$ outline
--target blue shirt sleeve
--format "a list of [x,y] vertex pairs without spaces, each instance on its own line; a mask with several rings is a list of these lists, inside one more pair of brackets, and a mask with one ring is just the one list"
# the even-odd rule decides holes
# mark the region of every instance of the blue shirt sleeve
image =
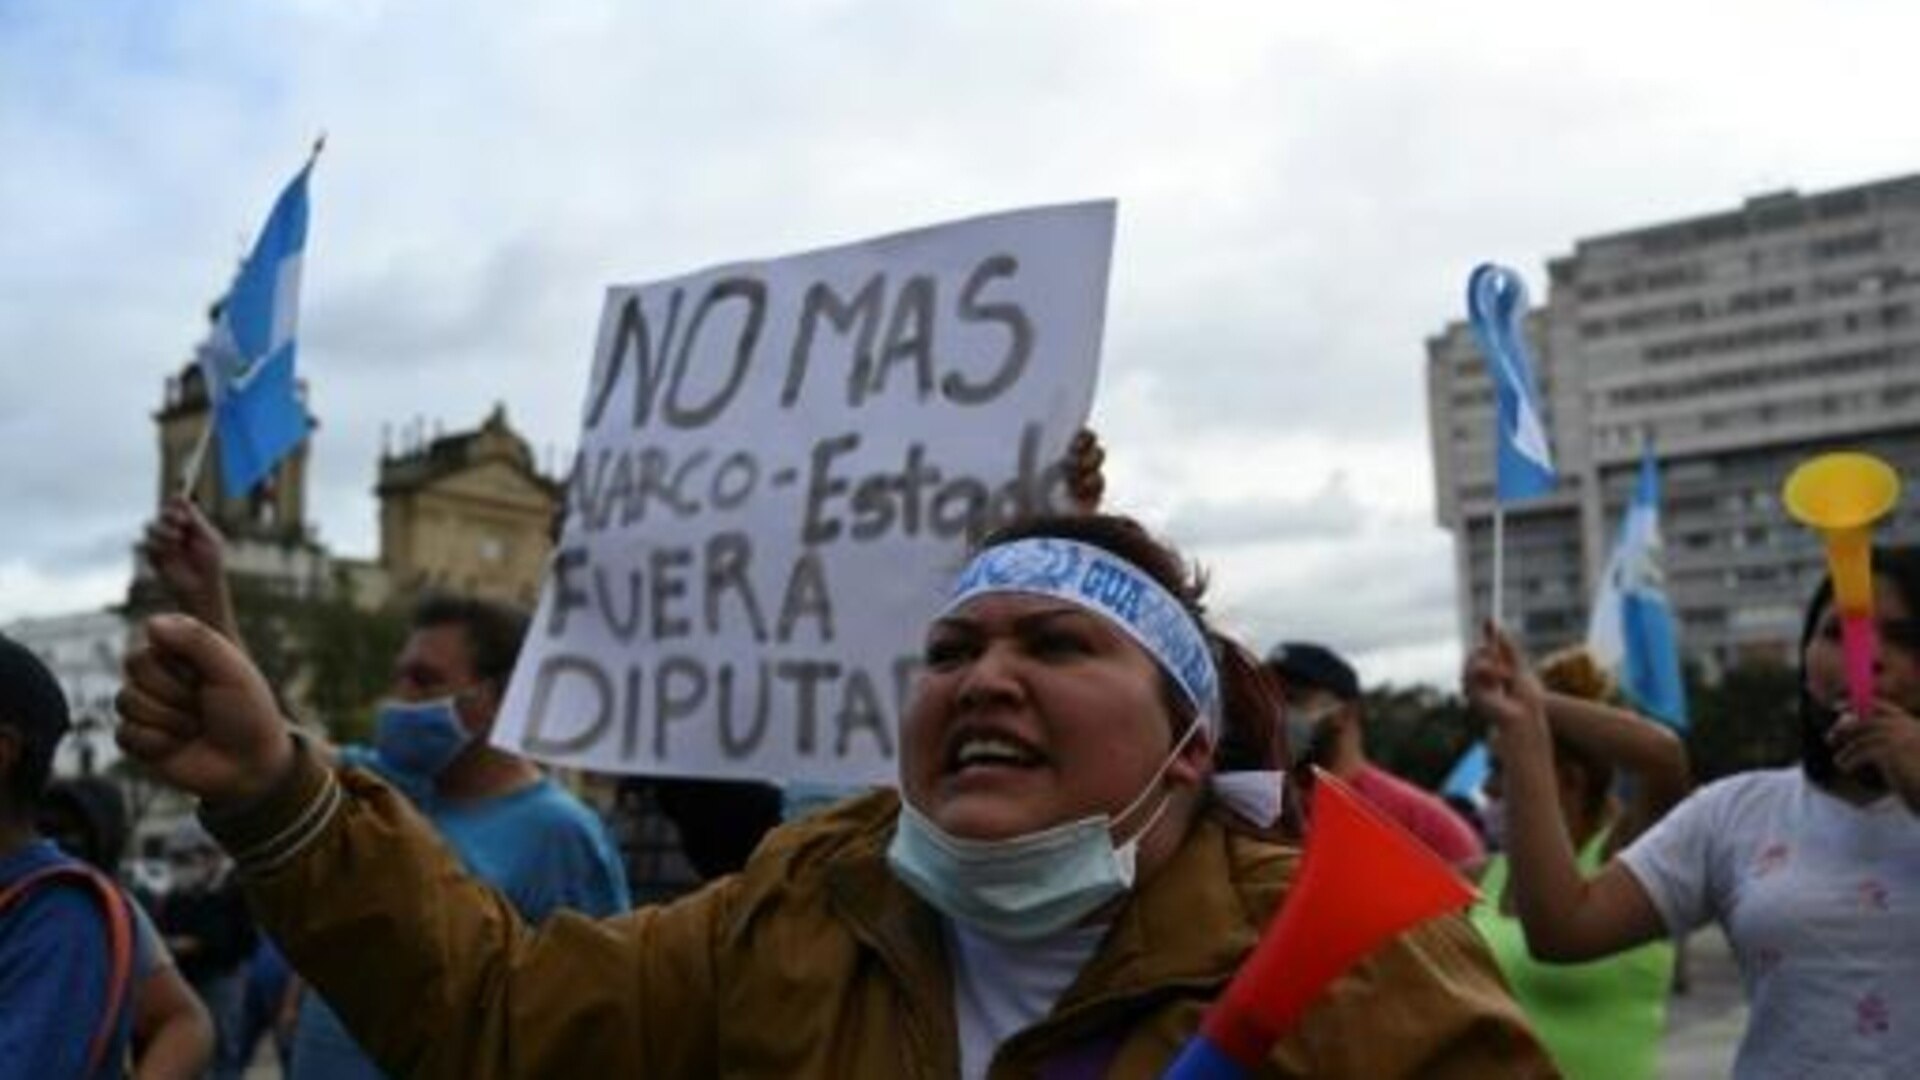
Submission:
[[632,908],[622,861],[602,822],[569,796],[559,796],[541,837],[523,836],[523,842],[538,843],[544,865],[528,884],[528,894],[519,906],[528,918],[537,920],[558,909],[575,910],[591,916],[608,917]]
[[588,878],[590,895],[584,898],[579,909],[604,918],[624,912],[633,907],[627,881],[624,862],[604,823],[595,817],[588,827],[585,840],[590,850],[588,856],[591,868]]
[[[0,1037],[0,1077],[85,1077],[88,1049],[101,1018],[106,1014],[110,957],[103,912],[98,901],[80,888],[60,884],[40,886],[0,922]],[[125,1053],[126,1018],[122,1009],[121,1033],[106,1057],[101,1072],[108,1076]]]

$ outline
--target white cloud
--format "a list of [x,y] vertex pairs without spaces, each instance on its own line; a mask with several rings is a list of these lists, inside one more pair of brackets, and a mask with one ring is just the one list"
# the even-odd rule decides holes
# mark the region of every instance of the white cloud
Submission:
[[1450,554],[1432,520],[1421,341],[1458,312],[1466,268],[1489,257],[1521,266],[1539,288],[1541,264],[1579,237],[1726,207],[1763,188],[1835,186],[1913,169],[1916,148],[1883,118],[1920,86],[1910,54],[1920,14],[1905,4],[1765,1],[1727,9],[1633,1],[1543,17],[1536,5],[1012,3],[937,5],[821,0],[689,5],[326,2],[78,5],[29,0],[0,8],[0,356],[0,492],[10,526],[0,543],[0,611],[99,590],[101,536],[131,539],[155,496],[151,411],[268,202],[320,129],[332,137],[316,176],[302,361],[323,426],[314,446],[312,507],[327,541],[354,553],[373,548],[372,476],[382,428],[422,415],[465,426],[503,399],[537,444],[569,444],[602,288],[738,258],[777,254],[992,209],[1105,194],[1123,201],[1098,423],[1112,447],[1115,497],[1215,558],[1220,593],[1262,633],[1316,629],[1406,674],[1451,680]]
[[26,617],[48,616],[103,609],[125,600],[127,569],[99,567],[85,570],[48,572],[18,560],[0,561],[0,625]]

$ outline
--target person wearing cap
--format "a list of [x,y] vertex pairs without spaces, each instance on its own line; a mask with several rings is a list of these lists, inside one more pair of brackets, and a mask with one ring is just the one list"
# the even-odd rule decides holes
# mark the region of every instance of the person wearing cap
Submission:
[[[392,1072],[419,1077],[592,1076],[947,1077],[1156,1075],[1173,1058],[1254,944],[1297,871],[1297,854],[1259,833],[1274,817],[1277,700],[1256,659],[1209,633],[1187,564],[1126,518],[1101,516],[1040,519],[990,536],[925,632],[924,669],[910,696],[900,732],[899,790],[871,793],[774,831],[741,870],[680,901],[599,922],[568,912],[529,928],[501,898],[467,876],[395,793],[366,773],[330,770],[288,733],[260,676],[230,644],[190,619],[159,617],[128,661],[118,738],[128,754],[202,799],[201,818],[238,860],[253,905],[298,970],[334,1002],[356,1036]],[[1477,937],[1459,915],[1441,917],[1389,942],[1332,985],[1270,1054],[1275,1074],[1363,1078],[1553,1075]]]
[[133,923],[126,899],[110,881],[38,834],[35,816],[49,780],[54,752],[71,725],[65,696],[47,668],[21,644],[0,635],[0,1077],[111,1077],[125,1074],[131,1025]]
[[1386,771],[1367,758],[1364,735],[1364,699],[1355,669],[1331,648],[1312,642],[1284,642],[1271,650],[1266,663],[1282,682],[1286,708],[1286,737],[1295,768],[1292,775],[1304,785],[1311,782],[1311,767],[1321,768],[1341,780],[1455,866],[1467,870],[1477,869],[1486,856],[1480,838],[1442,799]]

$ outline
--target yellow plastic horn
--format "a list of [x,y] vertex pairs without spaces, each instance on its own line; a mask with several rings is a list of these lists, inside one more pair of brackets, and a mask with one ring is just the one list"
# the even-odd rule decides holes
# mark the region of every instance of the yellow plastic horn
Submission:
[[1821,455],[1798,466],[1787,479],[1782,498],[1791,516],[1822,533],[1834,585],[1836,607],[1844,614],[1863,615],[1872,609],[1872,586],[1870,556],[1870,526],[1894,506],[1901,490],[1897,474],[1887,463],[1871,455],[1855,452],[1838,452]]

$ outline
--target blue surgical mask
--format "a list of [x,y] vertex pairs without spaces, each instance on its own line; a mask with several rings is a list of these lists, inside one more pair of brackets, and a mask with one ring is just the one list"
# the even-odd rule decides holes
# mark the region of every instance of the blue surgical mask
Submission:
[[1009,941],[1035,940],[1066,930],[1131,890],[1136,880],[1139,840],[1156,825],[1172,799],[1165,795],[1145,825],[1124,842],[1114,843],[1113,822],[1131,817],[1157,789],[1164,773],[1202,724],[1191,724],[1141,794],[1119,815],[1098,814],[1018,837],[999,840],[978,840],[954,836],[944,831],[903,799],[887,860],[896,876],[933,908],[985,935]]
[[374,745],[380,757],[401,772],[424,778],[436,778],[471,742],[472,736],[461,723],[452,696],[423,702],[385,701],[378,708]]

